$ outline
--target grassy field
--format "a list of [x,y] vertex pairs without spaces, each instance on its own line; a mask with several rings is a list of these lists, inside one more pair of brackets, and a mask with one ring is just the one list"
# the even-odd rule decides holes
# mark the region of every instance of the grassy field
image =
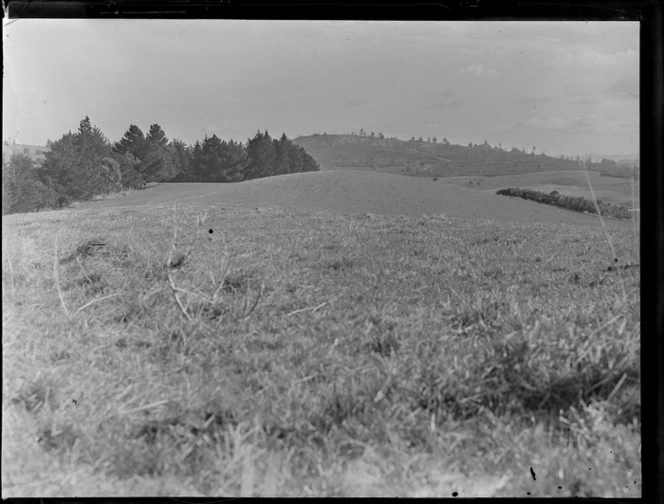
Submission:
[[[509,175],[486,177],[471,176],[449,177],[442,179],[446,183],[493,192],[499,189],[515,187],[526,188],[549,193],[554,190],[562,194],[577,197],[591,198],[591,194],[584,172],[578,169],[574,170],[529,173],[520,175]],[[603,201],[631,206],[635,204],[637,209],[639,200],[638,181],[633,189],[630,179],[615,177],[605,176],[596,171],[589,171],[588,174],[594,191],[597,198]]]
[[[88,203],[75,209],[3,217],[3,496],[141,495],[318,496],[396,495],[401,496],[556,496],[637,497],[641,494],[639,402],[639,296],[638,235],[629,224],[612,223],[607,231],[619,260],[616,264],[596,218],[413,178],[448,197],[435,216],[398,215],[414,207],[393,195],[391,202],[366,191],[364,212],[358,198],[326,200],[303,182],[299,194],[280,189],[281,178],[233,185],[168,184],[112,200]],[[455,217],[458,205],[475,213],[468,220]],[[521,222],[508,222],[520,205]],[[397,179],[378,191],[388,196]],[[429,209],[427,195],[417,209]],[[376,185],[370,177],[355,182]]]
[[[445,183],[445,179],[434,180],[393,174],[346,170],[329,171],[292,174],[246,181],[238,184],[216,184],[194,183],[163,184],[146,190],[137,191],[123,198],[83,203],[78,208],[112,208],[134,206],[170,206],[175,201],[204,205],[209,204],[237,205],[254,208],[271,205],[294,210],[328,210],[344,213],[372,213],[397,216],[445,215],[454,218],[487,219],[508,222],[600,225],[597,217],[561,209],[538,203],[508,198],[491,193]],[[625,227],[625,223],[608,222],[610,226]]]

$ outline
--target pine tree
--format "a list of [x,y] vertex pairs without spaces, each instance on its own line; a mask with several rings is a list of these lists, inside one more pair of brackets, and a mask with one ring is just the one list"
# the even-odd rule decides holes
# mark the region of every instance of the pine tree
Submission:
[[120,154],[130,153],[138,159],[142,161],[146,157],[147,151],[147,141],[141,129],[137,126],[132,124],[126,132],[121,140],[114,145],[114,151]]
[[173,152],[168,147],[168,140],[165,134],[157,124],[151,126],[150,131],[146,138],[146,154],[142,166],[142,172],[147,181],[164,181],[171,180],[177,173],[173,160]]
[[70,190],[76,183],[76,176],[75,172],[72,168],[78,163],[78,155],[73,133],[69,132],[60,139],[54,142],[49,141],[47,145],[50,149],[45,153],[45,157],[41,166],[38,170],[38,178],[48,187],[54,201],[71,198]]
[[304,172],[319,171],[320,167],[313,157],[308,154],[303,147],[297,147],[300,151],[303,165],[301,171]]
[[21,153],[14,153],[7,162],[3,162],[2,179],[2,214],[37,211],[48,204],[48,190],[39,179],[35,164],[29,156]]
[[168,139],[165,133],[161,127],[157,124],[152,124],[148,134],[145,139],[150,143],[156,146],[161,147],[165,147],[168,143]]
[[108,192],[118,188],[120,171],[111,160],[114,156],[110,143],[98,127],[92,125],[87,117],[80,122],[78,131],[74,134],[68,133],[56,142],[49,143],[51,150],[46,152],[41,168],[37,170],[40,180],[49,188],[51,195],[60,201],[64,200],[86,200],[97,194]]
[[279,140],[273,140],[274,145],[277,158],[276,162],[275,175],[290,173],[288,158],[289,151],[291,147],[291,143],[284,132]]
[[169,147],[173,154],[173,162],[177,180],[182,181],[190,180],[192,176],[191,169],[191,157],[190,150],[186,144],[182,141],[174,138],[169,145]]
[[289,143],[287,151],[287,157],[288,173],[298,173],[303,171],[304,164],[304,160],[302,154],[302,150],[297,146],[291,143]]
[[93,128],[90,120],[87,115],[83,120],[80,121],[79,126],[78,135],[79,133],[79,138],[85,139],[91,137],[93,133]]
[[97,194],[106,193],[113,189],[114,183],[107,177],[108,171],[103,168],[103,160],[111,155],[112,149],[108,140],[98,127],[92,125],[87,115],[80,123],[78,132],[74,136],[74,144],[77,150],[78,159],[76,164],[70,168],[75,172],[75,182],[68,190],[76,200],[86,200]]
[[246,149],[241,143],[231,140],[227,143],[224,143],[223,163],[224,169],[224,177],[226,182],[239,182],[245,179],[245,171],[249,163],[248,155]]
[[191,166],[190,170],[192,174],[193,181],[201,181],[203,174],[203,170],[202,147],[200,142],[197,140],[192,149],[191,156]]
[[214,182],[224,181],[224,175],[223,171],[224,165],[223,153],[224,147],[222,141],[214,134],[210,137],[206,136],[202,145],[201,155],[202,165],[202,169],[205,181]]
[[249,164],[246,178],[258,178],[273,175],[277,162],[277,154],[271,138],[266,130],[264,134],[258,131],[254,138],[249,140],[246,148],[249,159]]

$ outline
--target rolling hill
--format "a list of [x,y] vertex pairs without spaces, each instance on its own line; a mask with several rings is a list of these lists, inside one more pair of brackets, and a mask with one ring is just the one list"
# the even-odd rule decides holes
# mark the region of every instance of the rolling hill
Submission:
[[[539,172],[574,170],[579,168],[576,160],[556,158],[540,154],[531,154],[515,149],[509,151],[487,145],[464,146],[460,145],[372,137],[352,135],[312,135],[295,138],[294,142],[304,148],[319,164],[322,170],[341,169],[360,169],[402,174],[417,177],[480,176],[510,175]],[[612,176],[627,177],[631,176],[631,169],[624,167],[592,163],[589,168],[597,171],[610,172]]]
[[[83,203],[80,207],[116,207],[142,205],[160,206],[195,202],[207,204],[253,207],[269,206],[313,210],[330,210],[344,213],[418,216],[443,214],[448,217],[470,219],[486,219],[509,222],[563,223],[597,225],[599,220],[595,217],[522,200],[503,197],[489,192],[475,190],[429,179],[409,177],[395,174],[342,170],[328,170],[317,172],[284,175],[247,181],[234,184],[170,183],[133,193],[122,198]],[[630,223],[607,220],[614,225],[625,225]]]

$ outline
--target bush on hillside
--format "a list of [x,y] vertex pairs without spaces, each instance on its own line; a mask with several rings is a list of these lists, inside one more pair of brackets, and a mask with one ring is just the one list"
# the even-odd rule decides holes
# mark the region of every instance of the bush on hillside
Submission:
[[[584,212],[597,214],[597,209],[593,201],[582,197],[578,197],[562,195],[555,190],[550,193],[546,193],[530,189],[516,188],[499,189],[496,194],[520,198],[579,212]],[[630,213],[627,206],[605,202],[601,200],[597,200],[597,205],[602,215],[627,220],[631,219]]]

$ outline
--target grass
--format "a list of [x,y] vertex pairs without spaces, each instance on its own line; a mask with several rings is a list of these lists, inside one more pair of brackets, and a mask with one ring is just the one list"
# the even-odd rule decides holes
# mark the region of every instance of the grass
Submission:
[[[350,214],[372,213],[386,215],[419,217],[424,214],[437,215],[443,213],[449,217],[465,219],[488,219],[507,222],[539,222],[601,225],[597,217],[528,201],[516,200],[469,188],[461,188],[441,181],[391,174],[348,170],[332,171],[324,171],[282,175],[230,184],[216,183],[164,183],[145,191],[136,191],[123,198],[81,203],[79,208],[115,208],[139,205],[172,207],[174,201],[189,204],[205,205],[242,206],[261,209],[257,206],[288,208],[295,210],[328,210]],[[628,222],[610,222],[610,226],[630,227]]]
[[[639,341],[640,335],[638,246],[629,228],[465,220],[435,216],[413,217],[236,207],[191,201],[171,206],[93,207],[3,217],[3,496],[140,495],[324,496],[365,495],[434,496],[563,496],[632,497],[641,495],[639,413]],[[604,233],[609,235],[619,262],[614,264]]]
[[611,203],[625,205],[638,208],[638,193],[632,191],[634,176],[625,177],[608,176],[592,169],[582,170],[577,168],[573,170],[554,171],[527,173],[515,175],[479,176],[468,176],[446,177],[441,180],[447,183],[487,191],[493,191],[513,187],[517,187],[534,190],[546,193],[556,191],[567,196],[593,198],[588,182],[589,177],[596,198]]

